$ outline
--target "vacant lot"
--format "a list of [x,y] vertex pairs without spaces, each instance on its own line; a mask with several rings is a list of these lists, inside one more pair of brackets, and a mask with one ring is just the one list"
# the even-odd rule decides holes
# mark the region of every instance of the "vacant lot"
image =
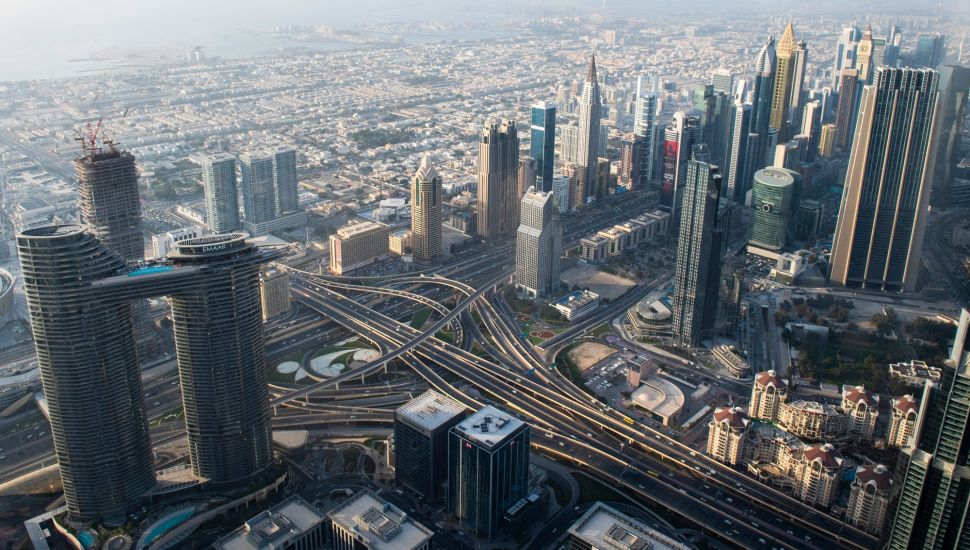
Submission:
[[596,342],[585,342],[569,350],[568,357],[577,367],[581,371],[585,371],[600,361],[617,352],[617,350],[609,346]]
[[575,285],[581,288],[587,287],[602,298],[612,300],[622,295],[631,287],[635,285],[634,281],[615,275],[599,271],[595,266],[581,262],[561,273],[561,280],[570,288]]

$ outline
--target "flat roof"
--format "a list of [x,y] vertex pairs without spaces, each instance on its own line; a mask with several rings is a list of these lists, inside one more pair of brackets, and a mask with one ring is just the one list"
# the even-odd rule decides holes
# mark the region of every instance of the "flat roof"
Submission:
[[258,514],[246,522],[242,526],[213,544],[214,548],[221,550],[263,550],[282,547],[283,543],[301,536],[322,523],[325,518],[319,511],[299,496],[293,495],[279,504]]
[[456,425],[454,429],[460,432],[468,439],[476,442],[487,447],[493,446],[501,442],[520,427],[524,425],[522,421],[507,413],[490,405],[488,405]]
[[567,530],[571,535],[588,543],[594,548],[624,550],[688,550],[689,547],[674,540],[649,527],[641,521],[624,514],[601,502],[598,502]]
[[388,227],[385,225],[377,222],[369,221],[359,221],[359,222],[348,224],[338,229],[335,234],[341,238],[346,238],[368,232],[382,229]]
[[421,428],[431,431],[447,423],[456,416],[463,415],[466,409],[462,404],[437,392],[429,390],[398,408],[396,414],[407,419],[411,423]]
[[366,547],[372,550],[408,550],[422,547],[433,536],[433,532],[411,518],[397,507],[385,501],[369,490],[365,490],[357,493],[327,514],[332,522],[345,530],[353,533],[366,541]]
[[631,395],[634,404],[665,418],[669,418],[679,413],[683,408],[685,399],[682,391],[673,383],[658,376],[652,376],[641,380],[642,385]]

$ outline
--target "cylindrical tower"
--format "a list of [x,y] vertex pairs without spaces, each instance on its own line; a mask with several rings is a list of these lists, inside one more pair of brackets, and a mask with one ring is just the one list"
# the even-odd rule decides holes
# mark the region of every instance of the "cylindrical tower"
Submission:
[[757,171],[754,175],[751,206],[752,212],[751,232],[749,241],[751,245],[768,250],[777,251],[784,247],[787,239],[788,225],[791,217],[795,180],[793,174],[788,170],[770,167]]
[[16,237],[42,383],[49,407],[52,436],[70,516],[84,521],[122,514],[154,483],[150,439],[132,328],[132,308],[129,302],[100,301],[91,286],[92,282],[118,273],[125,266],[125,260],[79,226],[52,226],[24,231]]

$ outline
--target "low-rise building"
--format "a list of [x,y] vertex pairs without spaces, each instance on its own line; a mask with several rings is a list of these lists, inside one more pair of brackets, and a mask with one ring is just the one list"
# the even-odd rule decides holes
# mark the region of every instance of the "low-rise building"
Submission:
[[568,321],[576,320],[590,313],[597,308],[600,302],[599,295],[587,290],[585,291],[574,291],[560,299],[553,304],[555,309]]
[[801,458],[805,445],[802,441],[785,431],[770,424],[754,423],[749,432],[749,438],[746,448],[746,458],[748,471],[754,475],[762,482],[769,482],[777,488],[790,488],[794,486],[794,473],[796,461]]
[[846,522],[855,527],[874,535],[879,535],[886,521],[886,516],[892,494],[893,482],[893,475],[885,466],[881,465],[865,465],[857,467],[846,511]]
[[651,528],[641,521],[624,514],[601,502],[597,502],[568,529],[569,539],[568,547],[572,550],[687,550],[689,547],[670,538]]
[[370,490],[363,490],[354,495],[327,514],[331,527],[331,542],[333,550],[429,550],[431,546],[432,531],[412,519],[403,511],[382,499]]
[[389,251],[398,255],[404,255],[409,253],[411,249],[411,231],[408,229],[400,229],[389,234]]
[[325,516],[309,503],[297,495],[293,495],[270,509],[262,512],[244,523],[244,525],[215,542],[212,547],[216,550],[315,550],[323,547],[326,541]]
[[891,379],[914,386],[922,386],[928,380],[938,384],[942,377],[942,369],[927,365],[924,361],[916,360],[912,360],[907,363],[903,362],[890,364],[888,368]]
[[347,225],[341,228],[334,234],[330,236],[330,270],[335,274],[340,275],[352,270],[372,263],[389,252],[389,231],[387,226],[378,222],[362,221]]
[[660,376],[641,377],[641,386],[631,393],[631,400],[634,405],[646,411],[656,420],[667,426],[671,425],[683,410],[685,401],[683,393],[676,385]]
[[741,407],[719,407],[715,410],[709,425],[707,448],[707,453],[714,459],[726,464],[734,466],[740,463],[746,454],[745,449],[750,421],[746,412]]
[[730,372],[733,377],[740,378],[746,378],[750,373],[750,365],[741,357],[736,353],[732,346],[720,345],[712,348],[712,355],[716,363]]
[[158,258],[165,258],[173,247],[174,244],[183,240],[200,237],[206,234],[201,228],[195,227],[187,227],[170,231],[160,234],[152,236],[153,257]]
[[620,255],[626,250],[634,248],[640,244],[654,239],[667,233],[670,225],[670,214],[658,210],[640,215],[627,221],[599,231],[582,239],[580,243],[580,257],[591,262],[601,262],[611,257]]
[[918,419],[918,404],[913,395],[908,394],[903,396],[893,399],[892,416],[886,440],[887,446],[898,448],[905,448],[909,446],[911,437],[915,432]]

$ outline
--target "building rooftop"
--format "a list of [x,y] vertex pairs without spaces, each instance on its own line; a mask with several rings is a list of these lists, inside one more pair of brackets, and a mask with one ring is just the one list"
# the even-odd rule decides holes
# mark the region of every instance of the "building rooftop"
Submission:
[[913,395],[909,394],[893,399],[893,408],[901,412],[906,413],[912,411],[914,412],[918,410],[918,404]]
[[867,390],[862,386],[858,386],[842,385],[843,398],[852,403],[864,402],[870,407],[874,407],[878,406],[878,396],[874,395],[873,392]]
[[367,548],[374,550],[408,550],[422,547],[433,536],[433,532],[413,520],[397,507],[385,501],[369,490],[364,490],[357,493],[326,515],[336,525],[354,534],[364,540]]
[[893,475],[883,464],[877,465],[862,465],[856,468],[856,480],[863,485],[872,485],[877,491],[888,491],[892,488],[893,482]]
[[580,308],[592,302],[599,300],[599,295],[589,291],[574,291],[557,301],[555,305],[571,308]]
[[268,510],[263,511],[248,521],[241,527],[214,543],[213,547],[218,550],[270,550],[283,547],[286,543],[299,537],[324,521],[324,516],[311,505],[299,496],[293,495],[281,503]]
[[942,377],[942,369],[928,365],[923,361],[917,360],[913,360],[907,363],[894,363],[889,365],[889,373],[892,378],[899,378],[908,379],[912,381],[926,380],[939,381]]
[[801,411],[808,414],[813,414],[831,416],[838,416],[842,414],[833,405],[826,403],[822,403],[814,401],[804,400],[796,400],[789,403],[785,403],[783,407],[790,407]]
[[658,376],[651,376],[641,380],[642,385],[634,391],[631,397],[634,404],[665,418],[673,417],[683,409],[685,398],[683,393],[675,384]]
[[459,415],[463,415],[466,409],[462,404],[434,391],[429,390],[398,408],[396,414],[407,419],[410,423],[427,430],[433,430]]
[[832,444],[815,444],[806,446],[804,450],[804,456],[806,460],[819,462],[821,466],[827,469],[834,469],[839,467],[842,463],[844,459],[837,449]]
[[772,385],[778,389],[785,388],[784,380],[773,370],[760,372],[756,376],[756,383],[763,386],[767,386]]
[[493,446],[501,442],[520,427],[524,425],[522,421],[488,404],[479,411],[462,421],[453,428],[462,434],[468,439],[487,447]]
[[608,550],[685,550],[689,547],[678,542],[649,527],[644,523],[618,511],[601,502],[598,502],[571,526],[568,531],[570,535],[589,544],[594,548]]
[[338,229],[335,233],[339,238],[347,238],[364,233],[380,229],[386,227],[385,225],[377,222],[369,221],[360,221],[346,225]]
[[725,422],[732,428],[744,428],[750,421],[747,414],[743,408],[737,407],[718,407],[714,412],[713,417],[715,422]]

